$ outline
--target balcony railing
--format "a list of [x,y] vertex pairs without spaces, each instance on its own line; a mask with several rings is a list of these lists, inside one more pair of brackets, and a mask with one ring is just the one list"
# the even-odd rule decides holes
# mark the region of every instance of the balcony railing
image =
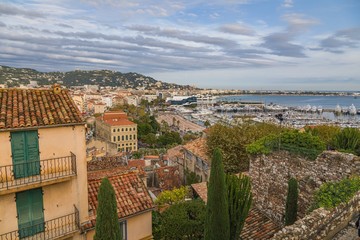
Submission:
[[39,183],[47,181],[66,177],[76,175],[76,155],[70,152],[70,156],[61,157],[37,161],[18,164],[8,165],[4,166],[0,166],[0,190],[10,189],[15,187],[27,185],[33,183]]
[[38,224],[0,235],[0,240],[17,240],[21,239],[28,240],[41,240],[56,239],[61,238],[74,233],[80,229],[79,218],[79,213],[78,209],[74,205],[75,211],[73,213]]

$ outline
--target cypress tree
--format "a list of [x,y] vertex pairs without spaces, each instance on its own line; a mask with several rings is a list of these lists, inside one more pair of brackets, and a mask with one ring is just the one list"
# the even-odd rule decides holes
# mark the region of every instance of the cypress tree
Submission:
[[219,148],[216,148],[213,153],[211,165],[211,170],[210,177],[208,185],[208,190],[206,212],[205,225],[204,240],[228,240],[230,236],[230,231],[229,216],[227,198],[227,190],[225,182],[225,176],[224,169],[222,161],[222,155]]
[[226,182],[228,194],[228,202],[230,229],[230,240],[235,240],[239,239],[239,237],[245,223],[245,220],[249,212],[251,206],[252,200],[251,186],[250,177],[241,174],[238,178],[236,175],[226,175]]
[[290,178],[288,182],[288,192],[286,201],[285,218],[285,225],[291,225],[296,221],[298,208],[298,184],[296,179],[294,178]]
[[99,189],[98,198],[98,204],[96,220],[95,233],[94,240],[115,240],[122,239],[120,232],[119,222],[118,219],[116,199],[114,190],[108,178],[103,178]]

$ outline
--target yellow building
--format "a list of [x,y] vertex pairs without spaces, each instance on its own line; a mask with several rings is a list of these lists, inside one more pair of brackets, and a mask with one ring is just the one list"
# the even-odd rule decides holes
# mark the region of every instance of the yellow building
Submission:
[[0,89],[0,239],[19,239],[82,239],[84,235],[80,235],[80,224],[88,220],[88,203],[85,134],[85,124],[78,109],[67,91],[56,86],[52,89]]
[[118,151],[126,152],[137,151],[138,147],[137,136],[137,124],[133,123],[134,122],[129,121],[127,116],[124,112],[118,111],[111,112],[106,112],[100,117],[96,119],[96,136],[108,141],[112,142],[117,144]]

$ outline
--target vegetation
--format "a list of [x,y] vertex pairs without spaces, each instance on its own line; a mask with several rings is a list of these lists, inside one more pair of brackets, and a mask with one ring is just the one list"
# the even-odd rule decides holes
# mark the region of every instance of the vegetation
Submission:
[[228,203],[229,216],[230,228],[230,240],[237,240],[239,237],[245,223],[245,220],[249,212],[251,206],[252,200],[251,186],[250,177],[241,174],[238,178],[236,175],[227,175],[226,178],[227,191]]
[[247,146],[248,153],[253,154],[268,154],[273,151],[280,150],[285,150],[308,158],[309,159],[314,160],[321,152],[325,150],[325,145],[318,136],[314,136],[306,132],[302,133],[297,130],[287,130],[282,133],[276,135],[274,134],[265,137]]
[[246,150],[246,146],[251,143],[261,138],[270,134],[280,133],[282,129],[279,126],[265,123],[254,123],[246,122],[242,124],[235,126],[229,126],[221,124],[216,124],[210,127],[208,133],[207,140],[208,154],[211,155],[215,148],[219,147],[223,151],[224,166],[226,173],[236,173],[248,170],[249,166],[249,156]]
[[290,178],[288,182],[288,190],[286,202],[285,215],[285,225],[291,225],[296,221],[298,208],[298,183],[296,179],[294,178]]
[[333,145],[333,141],[336,134],[340,132],[341,128],[337,126],[327,125],[318,125],[320,126],[310,127],[305,127],[305,131],[315,136],[318,136],[325,144],[327,149],[331,149],[334,148]]
[[115,193],[113,188],[108,178],[103,178],[99,189],[98,198],[98,204],[96,220],[95,233],[94,240],[115,240],[122,239],[121,233],[120,231],[118,218],[117,211],[117,207]]
[[[61,81],[66,86],[74,86],[93,85],[118,87],[127,88],[133,88],[158,89],[157,83],[158,81],[150,77],[135,73],[124,73],[107,70],[91,70],[93,71],[78,70],[66,72],[40,72],[32,69],[1,66],[0,71],[0,81],[5,82],[14,78],[19,80],[14,80],[12,84],[20,85],[18,84],[29,84],[30,81],[37,81],[39,85],[44,85],[56,83],[57,81]],[[179,85],[171,83],[161,82],[161,89],[179,88],[180,89],[190,89],[193,87]]]
[[186,185],[190,185],[195,183],[199,183],[201,180],[199,176],[197,175],[195,174],[197,173],[192,172],[187,169],[185,171],[185,181]]
[[310,211],[318,208],[323,207],[327,209],[331,209],[337,206],[341,203],[346,203],[354,196],[356,192],[360,191],[360,176],[352,176],[354,177],[344,179],[340,181],[336,181],[324,183],[314,194],[314,202],[310,209]]
[[161,214],[161,226],[157,225],[157,230],[160,229],[160,231],[156,231],[157,237],[159,237],[154,239],[173,240],[177,240],[186,239],[190,240],[195,239],[203,239],[204,235],[204,228],[205,214],[206,208],[202,200],[195,200],[191,201],[188,201],[176,204],[171,206],[165,211]]
[[353,128],[344,128],[334,136],[334,139],[333,144],[335,148],[336,149],[340,151],[352,153],[358,155],[360,155],[360,130]]
[[208,190],[206,210],[205,228],[204,235],[204,240],[210,240],[229,239],[230,235],[230,228],[228,207],[227,196],[227,191],[226,187],[224,169],[223,167],[221,149],[215,149],[213,154],[212,161],[210,177],[208,185]]
[[160,205],[171,204],[169,205],[179,203],[185,201],[185,198],[188,192],[186,187],[184,186],[181,187],[176,189],[163,191],[157,198],[155,202],[156,204]]

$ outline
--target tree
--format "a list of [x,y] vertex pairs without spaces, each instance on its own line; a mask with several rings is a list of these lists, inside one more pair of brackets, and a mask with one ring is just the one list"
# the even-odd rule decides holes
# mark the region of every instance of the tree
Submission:
[[249,155],[247,154],[246,147],[249,144],[263,137],[273,133],[280,133],[282,129],[279,126],[265,123],[251,123],[247,122],[234,126],[229,126],[220,124],[216,124],[210,127],[207,136],[207,145],[209,157],[216,147],[222,149],[224,162],[223,162],[226,173],[237,173],[249,170]]
[[186,185],[190,185],[195,183],[199,183],[201,180],[200,176],[196,175],[196,173],[192,172],[187,169],[185,171],[185,181]]
[[122,238],[120,231],[117,211],[117,207],[115,193],[113,188],[108,178],[103,178],[100,187],[98,195],[98,204],[96,220],[95,233],[94,240],[117,240]]
[[204,237],[205,240],[210,240],[229,239],[230,235],[229,213],[228,210],[227,193],[224,169],[222,161],[222,155],[220,149],[216,148],[213,153],[211,165],[211,170],[209,182],[208,186],[208,190],[206,212],[205,226]]
[[172,189],[174,190],[166,190],[161,193],[160,194],[157,198],[155,202],[155,203],[159,205],[170,204],[170,205],[178,203],[185,201],[185,198],[187,194],[187,189],[185,186],[181,186],[183,187]]
[[296,221],[298,208],[298,184],[296,179],[294,178],[290,178],[288,182],[288,192],[286,201],[285,216],[285,225],[291,225]]
[[211,126],[210,122],[207,120],[204,122],[204,126],[207,128]]
[[206,208],[202,200],[192,200],[170,206],[161,216],[161,239],[169,240],[186,239],[203,239],[204,232],[204,228],[205,214]]
[[227,175],[226,179],[228,202],[230,229],[230,240],[237,240],[239,237],[245,223],[245,220],[249,212],[251,206],[252,200],[251,186],[250,177],[241,174],[238,178],[236,175]]

